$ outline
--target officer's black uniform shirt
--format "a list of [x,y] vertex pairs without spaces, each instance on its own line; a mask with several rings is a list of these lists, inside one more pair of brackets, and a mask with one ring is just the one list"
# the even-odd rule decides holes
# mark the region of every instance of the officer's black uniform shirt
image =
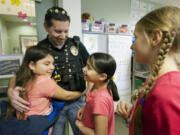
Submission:
[[[55,52],[55,63],[57,66],[56,68],[63,70],[60,74],[62,80],[58,83],[60,86],[68,90],[70,90],[74,89],[67,86],[72,86],[71,84],[67,83],[66,84],[66,79],[63,79],[65,75],[61,75],[64,74],[70,71],[69,70],[66,66],[65,69],[61,69],[66,63],[71,64],[71,72],[81,72],[81,73],[78,74],[83,74],[82,72],[82,68],[86,65],[87,60],[89,56],[89,54],[86,49],[84,45],[80,42],[78,48],[77,46],[73,39],[74,38],[68,38],[65,43],[61,49],[59,49],[53,45],[52,45],[47,36],[47,38],[39,42],[38,45],[46,47],[51,49],[54,55]],[[77,90],[82,91],[85,89],[85,82],[82,75],[79,76],[81,76],[80,80],[76,81],[75,83],[80,85],[81,86],[80,90],[75,88],[76,92]],[[71,49],[72,46],[76,46],[78,49],[78,58],[74,56],[73,57],[73,52],[72,54]],[[66,53],[68,53],[69,58],[69,62],[67,62]],[[78,69],[81,70],[81,71],[77,71],[74,69]],[[60,55],[58,56],[56,58],[56,55]],[[72,66],[72,65],[76,67],[75,68],[73,67]],[[66,52],[64,51],[69,50]],[[68,81],[70,80],[69,78]],[[65,73],[63,72],[67,72]],[[76,78],[75,76],[74,78]]]

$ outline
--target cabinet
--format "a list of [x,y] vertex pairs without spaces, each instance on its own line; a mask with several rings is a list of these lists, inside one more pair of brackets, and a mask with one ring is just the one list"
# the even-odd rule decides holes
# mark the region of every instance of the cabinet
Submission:
[[132,61],[133,61],[132,64],[132,90],[136,89],[142,86],[142,85],[146,80],[150,72],[149,73],[149,69],[147,65],[143,64],[139,64],[135,62],[135,59],[133,54]]
[[1,55],[0,58],[0,97],[3,97],[8,96],[6,94],[8,86],[9,80],[16,72],[19,68],[22,62],[23,55]]

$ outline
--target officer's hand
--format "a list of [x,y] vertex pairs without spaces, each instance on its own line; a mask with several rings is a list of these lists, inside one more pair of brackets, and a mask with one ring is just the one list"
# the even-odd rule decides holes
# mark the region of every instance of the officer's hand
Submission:
[[82,119],[85,107],[85,106],[81,108],[77,111],[76,117],[78,121],[79,119],[81,122]]
[[30,102],[28,102],[19,96],[20,91],[24,91],[25,90],[21,87],[16,87],[13,89],[14,88],[9,88],[8,92],[8,96],[10,100],[12,106],[17,110],[21,112],[25,112],[29,111],[29,106],[28,108],[29,103]]
[[129,118],[131,110],[132,110],[133,105],[129,103],[122,101],[120,101],[117,105],[116,112],[117,114],[127,119],[128,118]]

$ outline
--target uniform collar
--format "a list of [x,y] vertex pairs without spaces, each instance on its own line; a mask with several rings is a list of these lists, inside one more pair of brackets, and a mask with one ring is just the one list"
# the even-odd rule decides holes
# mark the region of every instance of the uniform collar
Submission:
[[53,45],[49,40],[48,38],[48,34],[46,38],[46,39],[52,47],[53,47],[60,50],[64,47],[67,42],[68,38],[65,42],[64,45],[58,46]]

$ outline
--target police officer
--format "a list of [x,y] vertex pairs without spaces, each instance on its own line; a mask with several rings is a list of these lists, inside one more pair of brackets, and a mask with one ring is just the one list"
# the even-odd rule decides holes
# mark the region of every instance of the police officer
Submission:
[[[70,18],[68,14],[63,8],[57,7],[53,7],[49,9],[48,9],[46,14],[45,17],[44,27],[45,29],[48,34],[47,38],[39,42],[38,45],[47,47],[48,48],[52,51],[55,57],[55,70],[53,74],[53,77],[60,86],[66,89],[68,89],[72,91],[76,90],[77,91],[81,91],[85,90],[85,82],[83,78],[83,74],[82,69],[85,65],[88,57],[89,55],[86,49],[83,44],[79,41],[79,37],[75,36],[76,37],[70,38],[68,37],[70,22]],[[65,119],[66,115],[70,123],[73,130],[74,135],[78,135],[80,134],[78,130],[75,125],[76,115],[76,111],[84,105],[84,100],[81,96],[79,99],[71,101],[65,102],[63,109],[59,112],[59,117],[53,128],[52,135],[62,135],[64,127]],[[28,111],[28,107],[25,105],[28,105],[28,102],[21,99],[17,95],[17,91],[16,93],[14,92],[10,89],[8,89],[8,94],[12,104],[17,110],[22,111]],[[64,102],[64,101],[54,101],[57,102]]]

